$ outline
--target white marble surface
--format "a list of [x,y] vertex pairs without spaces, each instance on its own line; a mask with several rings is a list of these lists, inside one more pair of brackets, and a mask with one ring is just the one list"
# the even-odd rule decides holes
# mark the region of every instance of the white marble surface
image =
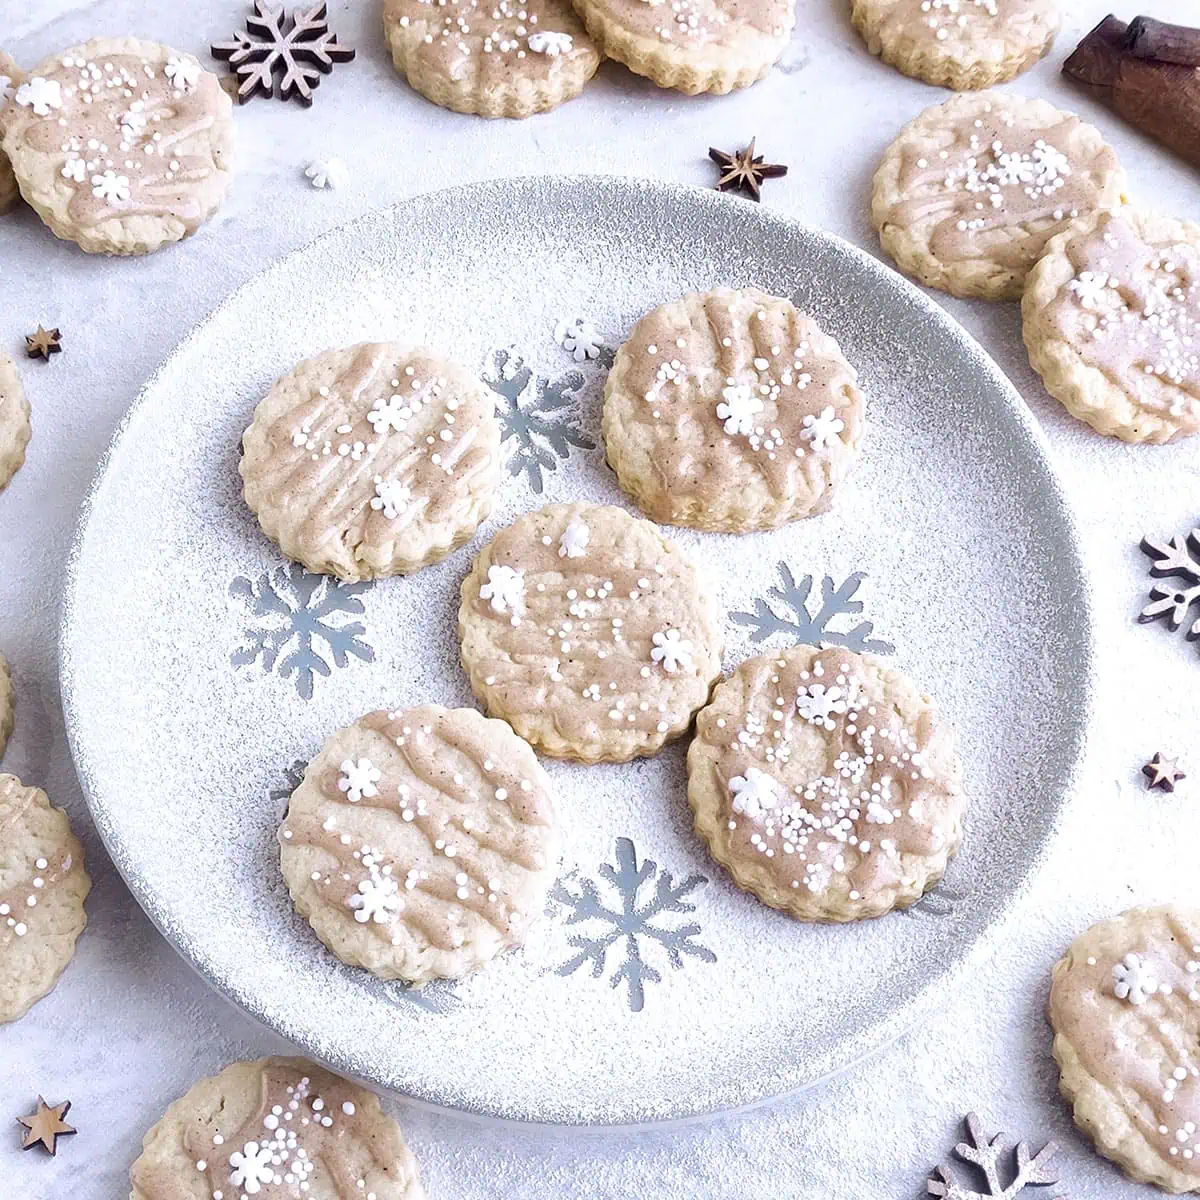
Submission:
[[[35,430],[28,463],[0,501],[0,644],[13,663],[19,697],[18,730],[3,765],[66,805],[86,841],[96,884],[77,958],[55,992],[20,1022],[0,1029],[0,1195],[6,1200],[107,1200],[121,1195],[143,1131],[194,1079],[234,1058],[279,1049],[277,1042],[207,989],[161,940],[127,893],[92,833],[66,748],[54,665],[60,571],[80,500],[114,425],[154,365],[222,296],[283,253],[362,211],[451,183],[505,174],[618,172],[709,184],[708,145],[734,149],[756,134],[762,151],[792,171],[766,191],[766,204],[877,250],[867,219],[868,182],[880,153],[903,121],[946,94],[902,78],[867,55],[849,25],[844,0],[800,0],[796,37],[781,69],[746,94],[698,100],[660,91],[609,63],[581,100],[530,122],[496,124],[443,112],[415,96],[392,72],[378,27],[376,2],[331,4],[333,26],[360,54],[321,85],[313,110],[259,101],[237,113],[242,171],[221,214],[191,243],[142,261],[93,260],[51,237],[28,211],[0,220],[0,348],[15,355],[36,323],[61,326],[67,350],[48,366],[24,365]],[[1150,581],[1136,543],[1144,530],[1164,536],[1193,527],[1200,515],[1200,443],[1134,449],[1093,436],[1045,396],[1024,360],[1016,307],[946,302],[1003,365],[1044,425],[1086,531],[1086,554],[1097,576],[1102,647],[1099,707],[1083,780],[1049,861],[993,959],[929,1022],[880,1057],[809,1093],[748,1114],[655,1132],[558,1132],[488,1125],[396,1104],[433,1198],[555,1200],[567,1197],[817,1197],[840,1200],[922,1195],[927,1170],[950,1152],[967,1109],[1018,1136],[1059,1141],[1062,1189],[1078,1200],[1147,1196],[1087,1150],[1059,1101],[1042,1012],[1049,965],[1073,934],[1094,919],[1140,902],[1200,902],[1200,761],[1197,647],[1159,627],[1133,623]],[[198,53],[240,24],[245,8],[236,0],[168,4],[133,0],[0,0],[0,42],[26,65],[91,35],[137,33]],[[1084,111],[1105,130],[1128,168],[1135,197],[1181,216],[1200,216],[1200,176],[1070,90],[1057,75],[1063,55],[1107,10],[1108,0],[1064,0],[1065,28],[1053,55],[1014,87]],[[79,1132],[54,1159],[20,1152],[14,1119],[41,1091],[50,1101],[72,1098]],[[1171,797],[1142,790],[1138,767],[1159,748],[1191,758],[1193,778]],[[335,153],[347,162],[352,181],[340,192],[314,192],[301,176],[307,160]],[[1179,0],[1144,0],[1143,11],[1166,18],[1183,14]]]

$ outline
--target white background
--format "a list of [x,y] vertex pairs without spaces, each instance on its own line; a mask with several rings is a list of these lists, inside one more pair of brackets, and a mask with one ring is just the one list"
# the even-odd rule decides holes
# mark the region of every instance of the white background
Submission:
[[[96,884],[77,958],[54,993],[17,1024],[0,1028],[0,1195],[6,1200],[104,1200],[123,1195],[143,1130],[199,1075],[282,1046],[205,987],[154,932],[107,861],[89,825],[66,747],[54,664],[61,569],[80,501],[114,426],[155,364],[219,299],[277,257],[358,213],[445,185],[501,175],[583,171],[645,175],[704,185],[714,178],[706,147],[739,148],[753,135],[769,159],[790,164],[789,177],[767,184],[766,204],[878,251],[868,220],[869,180],[881,153],[903,122],[947,94],[903,78],[868,56],[848,23],[845,0],[799,0],[797,30],[781,69],[745,94],[696,100],[660,90],[608,63],[581,100],[531,121],[496,123],[444,112],[420,99],[391,71],[374,2],[331,4],[333,28],[360,53],[322,84],[311,111],[262,99],[237,112],[241,172],[221,213],[190,243],[137,262],[93,259],[54,239],[28,210],[0,219],[0,348],[17,357],[34,325],[61,326],[66,351],[48,364],[21,362],[35,418],[28,463],[0,499],[0,646],[14,665],[19,724],[3,768],[46,788],[83,834]],[[1045,427],[1087,536],[1086,555],[1095,573],[1102,644],[1099,704],[1083,780],[1043,874],[1006,930],[999,953],[932,1020],[885,1054],[813,1092],[747,1115],[654,1132],[558,1133],[492,1125],[396,1106],[433,1198],[549,1200],[567,1197],[820,1197],[824,1200],[879,1200],[920,1196],[928,1168],[947,1156],[966,1110],[1019,1137],[1060,1142],[1061,1190],[1080,1200],[1150,1195],[1089,1153],[1058,1098],[1043,1013],[1049,966],[1073,935],[1092,921],[1138,903],[1200,903],[1200,757],[1197,647],[1161,627],[1134,624],[1150,582],[1138,538],[1184,532],[1200,519],[1200,443],[1133,448],[1099,438],[1048,399],[1024,360],[1017,307],[944,301],[1006,369]],[[91,36],[136,34],[200,55],[239,26],[246,8],[230,0],[36,0],[0,0],[0,42],[25,66]],[[1200,176],[1059,80],[1061,59],[1107,11],[1108,0],[1064,0],[1064,30],[1050,58],[1009,88],[1046,97],[1095,119],[1119,152],[1137,201],[1200,220]],[[57,1159],[20,1151],[16,1118],[41,1091],[52,1102],[70,1097],[80,1134],[64,1142]],[[1143,791],[1138,768],[1157,749],[1183,755],[1194,776],[1171,797]],[[310,158],[335,154],[348,164],[350,185],[335,193],[311,190],[301,173]],[[1200,14],[1184,0],[1144,0],[1140,10],[1168,19]]]

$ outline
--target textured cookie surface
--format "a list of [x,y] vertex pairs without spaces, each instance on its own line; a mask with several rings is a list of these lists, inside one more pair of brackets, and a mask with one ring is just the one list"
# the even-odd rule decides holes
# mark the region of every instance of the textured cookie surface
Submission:
[[1052,394],[1075,416],[1102,432],[1129,442],[1164,442],[1200,431],[1200,226],[1125,208],[1118,213],[1101,212],[1082,219],[1052,241],[1029,277],[1022,305],[1024,335],[1031,362]]
[[499,475],[500,431],[493,400],[478,380],[437,352],[383,343],[329,351],[305,361],[278,381],[260,404],[243,439],[244,453],[240,466],[246,500],[266,534],[289,556],[313,570],[353,580],[408,573],[437,561],[468,539],[490,510]]
[[595,73],[601,60],[599,51],[566,0],[384,0],[384,29],[396,67],[416,90],[444,108],[490,117],[525,117],[554,107],[577,96]]
[[708,92],[722,94],[751,84],[764,77],[786,48],[795,21],[794,0],[673,0],[671,4],[632,0],[571,0],[602,53],[662,86],[693,94]]
[[957,96],[918,115],[888,149],[873,181],[872,219],[884,248],[903,270],[927,285],[961,296],[1019,300],[1028,273],[1052,237],[1073,219],[1098,209],[1118,207],[1124,200],[1125,177],[1112,150],[1093,127],[1043,101],[997,92]]
[[416,1163],[396,1122],[383,1111],[376,1095],[302,1059],[276,1057],[232,1064],[217,1075],[202,1079],[170,1107],[144,1137],[142,1153],[131,1169],[131,1200],[291,1200],[300,1196],[314,1200],[424,1200]]
[[29,73],[0,118],[3,142],[24,196],[58,237],[77,242],[85,251],[123,255],[148,253],[190,235],[217,210],[231,179],[233,134],[232,103],[214,75],[201,69],[197,59],[155,43],[129,38],[98,38],[46,60]]
[[647,514],[662,522],[732,532],[772,528],[790,520],[823,511],[856,460],[864,429],[864,398],[836,342],[788,301],[750,288],[689,295],[646,314],[618,354],[606,385],[603,423],[607,458],[623,487]]
[[726,868],[738,885],[774,907],[806,920],[845,921],[878,916],[896,907],[907,907],[938,882],[960,842],[965,801],[954,737],[926,697],[903,675],[872,656],[800,646],[750,660],[716,688],[712,703],[700,713],[688,758],[688,794],[698,830],[716,861]]
[[8,740],[12,733],[15,726],[14,701],[14,693],[9,666],[4,656],[0,653],[0,756],[2,756]]
[[84,901],[92,885],[85,869],[82,846],[72,833],[65,812],[51,806],[44,791],[23,786],[15,776],[0,773],[0,1023],[16,1020],[50,991],[73,956],[76,941],[86,924]]
[[1012,78],[1037,62],[1049,49],[1059,26],[1058,0],[851,0],[851,19],[870,50],[892,66],[927,83],[963,90],[980,89]]
[[1046,1014],[1054,1031],[1053,1053],[1060,1069],[1060,1091],[1073,1108],[1076,1124],[1090,1136],[1099,1152],[1119,1165],[1133,1178],[1175,1193],[1200,1191],[1200,909],[1171,907],[1137,909],[1096,925],[1079,937],[1055,966]]
[[492,715],[506,720],[523,737],[549,755],[588,761],[621,761],[656,752],[663,744],[685,732],[719,674],[722,636],[719,612],[691,563],[655,526],[613,506],[552,505],[522,517],[497,535],[478,557],[463,586],[459,620],[462,659],[474,691]]
[[31,437],[31,412],[14,360],[0,352],[0,491],[8,484],[25,461],[26,449]]
[[280,830],[281,865],[294,901],[322,940],[340,959],[383,976],[420,984],[434,978],[460,978],[505,950],[521,943],[532,920],[541,912],[558,866],[559,836],[549,781],[531,748],[500,721],[488,720],[473,710],[425,706],[394,713],[375,712],[333,735],[307,769]]
[[[16,92],[24,80],[24,76],[12,58],[0,49],[0,120],[6,106],[11,103]],[[19,187],[6,154],[0,148],[0,215],[12,208],[20,198]]]

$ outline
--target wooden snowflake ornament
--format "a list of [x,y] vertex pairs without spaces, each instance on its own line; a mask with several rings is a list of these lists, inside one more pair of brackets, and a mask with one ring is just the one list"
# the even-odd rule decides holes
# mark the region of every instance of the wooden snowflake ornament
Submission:
[[[946,1164],[937,1167],[927,1184],[927,1195],[945,1200],[1018,1200],[1027,1187],[1040,1187],[1057,1184],[1057,1175],[1050,1170],[1050,1160],[1058,1152],[1054,1142],[1047,1143],[1036,1155],[1032,1155],[1028,1144],[1022,1141],[1011,1147],[1004,1134],[997,1134],[989,1138],[976,1114],[972,1113],[965,1118],[967,1140],[956,1145],[953,1151],[956,1157],[977,1169],[984,1179],[985,1191],[977,1191],[956,1180],[953,1166]],[[1001,1180],[1006,1173],[1011,1176],[1006,1185]],[[1011,1155],[1011,1162],[1006,1170],[1006,1161]]]
[[1139,614],[1138,619],[1142,624],[1165,618],[1170,629],[1176,631],[1195,613],[1195,619],[1189,622],[1185,635],[1188,640],[1200,639],[1200,593],[1200,528],[1192,530],[1186,537],[1179,535],[1164,543],[1154,542],[1149,536],[1143,537],[1139,547],[1153,562],[1149,572],[1153,578],[1171,580],[1169,584],[1156,584],[1150,591],[1150,602]]

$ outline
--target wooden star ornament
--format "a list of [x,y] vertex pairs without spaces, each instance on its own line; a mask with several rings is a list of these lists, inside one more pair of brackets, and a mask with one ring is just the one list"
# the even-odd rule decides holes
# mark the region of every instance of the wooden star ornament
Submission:
[[48,1105],[39,1094],[37,1101],[37,1111],[27,1116],[18,1117],[17,1121],[27,1130],[22,1136],[22,1149],[27,1150],[41,1144],[53,1157],[56,1153],[58,1137],[76,1134],[76,1129],[68,1124],[63,1119],[71,1107],[71,1101],[52,1106]]
[[60,329],[46,330],[40,324],[34,334],[26,335],[26,353],[29,358],[41,358],[47,362],[52,354],[62,352]]
[[1143,766],[1142,771],[1147,780],[1146,789],[1158,788],[1165,792],[1173,792],[1177,783],[1187,778],[1186,773],[1179,768],[1178,760],[1165,758],[1161,753],[1156,753],[1150,761]]
[[740,191],[756,202],[760,201],[761,185],[765,179],[784,177],[788,171],[787,165],[765,163],[762,155],[755,155],[755,139],[752,139],[748,147],[741,151],[732,153],[709,148],[709,157],[722,171],[716,187],[722,191]]

